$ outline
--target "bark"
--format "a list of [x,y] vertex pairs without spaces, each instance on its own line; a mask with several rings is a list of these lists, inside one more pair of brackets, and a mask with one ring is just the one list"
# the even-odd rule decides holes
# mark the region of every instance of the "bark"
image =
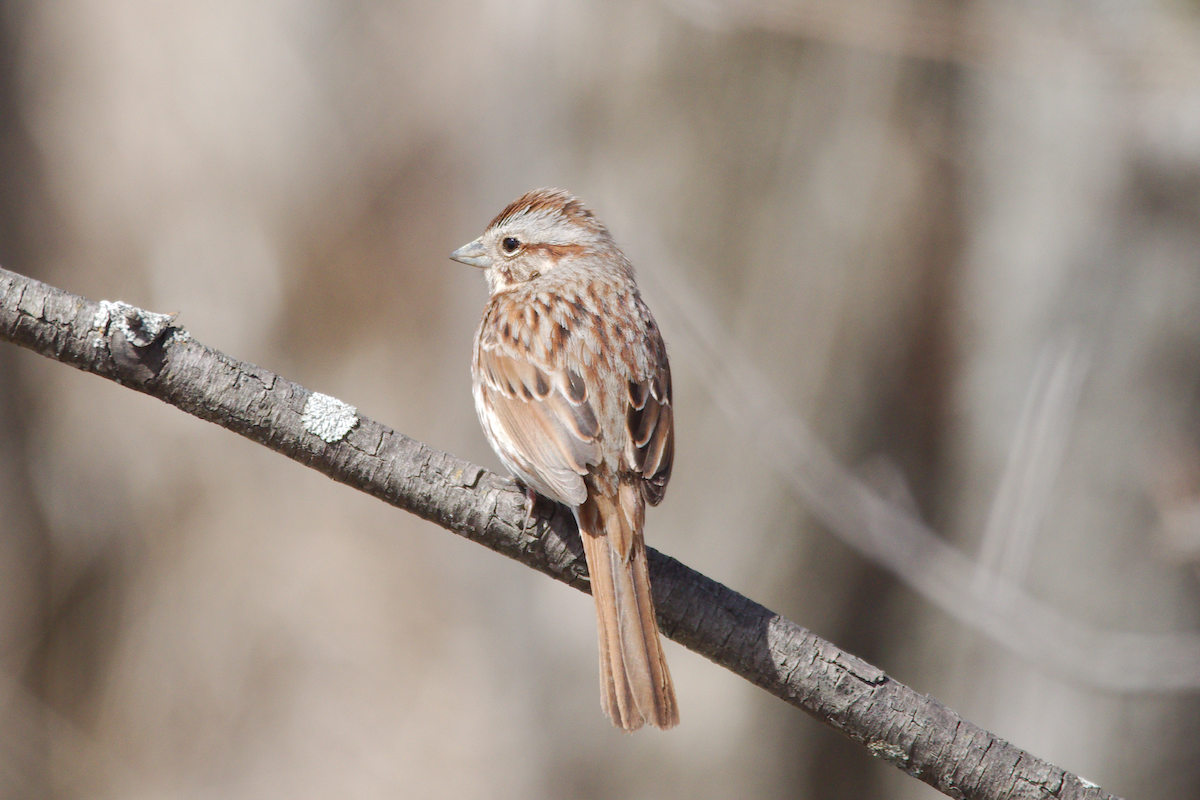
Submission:
[[[427,446],[361,415],[351,407],[199,343],[171,318],[119,303],[94,302],[0,268],[0,338],[145,393],[255,441],[344,483],[468,538],[583,591],[589,589],[582,550],[571,514],[564,507],[541,503],[527,516],[523,495],[512,481]],[[977,727],[941,703],[888,677],[884,672],[677,561],[650,548],[649,560],[659,624],[663,634],[739,675],[866,746],[871,753],[950,796],[961,798],[1108,798],[1113,796]]]

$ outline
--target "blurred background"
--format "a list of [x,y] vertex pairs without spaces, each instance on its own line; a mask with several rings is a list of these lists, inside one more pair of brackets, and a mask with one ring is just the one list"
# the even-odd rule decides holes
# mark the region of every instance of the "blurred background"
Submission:
[[[481,275],[446,259],[517,195],[543,184],[571,189],[597,212],[633,261],[672,352],[679,442],[671,492],[648,516],[649,543],[856,653],[1013,743],[1126,797],[1177,798],[1200,793],[1200,10],[1188,1],[1051,3],[925,0],[444,1],[316,0],[8,0],[0,3],[0,264],[73,292],[173,313],[198,340],[333,396],[432,446],[498,469],[475,420],[468,377],[472,336],[487,295]],[[679,646],[667,643],[683,716],[677,731],[620,735],[600,713],[591,599],[154,400],[5,344],[0,347],[0,796],[7,798],[661,798],[931,798],[939,795],[799,712]]]

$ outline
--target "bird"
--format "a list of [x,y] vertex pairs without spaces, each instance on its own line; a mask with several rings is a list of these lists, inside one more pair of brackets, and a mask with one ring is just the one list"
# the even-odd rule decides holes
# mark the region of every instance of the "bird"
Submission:
[[646,724],[666,730],[679,724],[676,695],[657,627],[643,534],[646,506],[661,503],[675,458],[671,374],[665,345],[656,321],[639,293],[632,265],[603,224],[575,196],[555,188],[530,191],[507,205],[476,239],[452,252],[449,258],[483,270],[490,293],[475,337],[472,370],[474,402],[485,436],[507,470],[525,488],[530,504],[539,496],[570,507],[581,535],[597,617],[602,708],[618,728],[631,733]]

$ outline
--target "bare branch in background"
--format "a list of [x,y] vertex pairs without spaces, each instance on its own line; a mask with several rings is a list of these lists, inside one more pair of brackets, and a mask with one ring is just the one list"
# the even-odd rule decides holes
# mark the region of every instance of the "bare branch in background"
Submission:
[[1068,439],[1072,429],[1086,372],[1086,358],[1080,355],[1074,340],[1048,346],[1043,353],[1034,376],[1005,470],[1001,478],[982,539],[974,589],[976,595],[993,596],[998,612],[1011,607],[1015,589],[1023,580],[1034,552],[1034,540],[1050,505]]
[[[1104,689],[1122,691],[1158,691],[1200,688],[1200,636],[1186,633],[1148,634],[1104,630],[1070,617],[1026,592],[1010,568],[977,561],[947,542],[916,517],[909,506],[889,501],[842,466],[799,418],[789,410],[771,384],[727,336],[720,335],[708,321],[718,319],[673,267],[670,255],[661,247],[641,273],[642,284],[654,289],[655,309],[672,330],[675,357],[690,360],[728,424],[744,428],[745,440],[779,471],[812,514],[849,546],[894,575],[938,608],[1031,664]],[[1045,387],[1033,390],[1025,435],[1020,437],[1003,486],[1036,464],[1025,476],[1047,484],[1052,482],[1084,373],[1076,350],[1068,348],[1047,357]],[[1031,537],[1047,498],[1037,496],[1047,485],[1002,488],[996,514],[1020,514],[1026,535]],[[1012,526],[994,519],[991,539],[1012,534]]]

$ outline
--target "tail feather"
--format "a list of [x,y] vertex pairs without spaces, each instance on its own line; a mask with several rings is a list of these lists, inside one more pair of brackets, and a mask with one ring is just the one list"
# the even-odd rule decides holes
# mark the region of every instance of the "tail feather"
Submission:
[[665,730],[678,724],[678,713],[673,685],[661,646],[652,598],[642,528],[644,517],[644,501],[636,486],[621,483],[617,498],[610,498],[593,491],[577,512],[596,607],[600,657],[600,674],[602,705],[615,724],[627,731],[638,730],[645,722]]

